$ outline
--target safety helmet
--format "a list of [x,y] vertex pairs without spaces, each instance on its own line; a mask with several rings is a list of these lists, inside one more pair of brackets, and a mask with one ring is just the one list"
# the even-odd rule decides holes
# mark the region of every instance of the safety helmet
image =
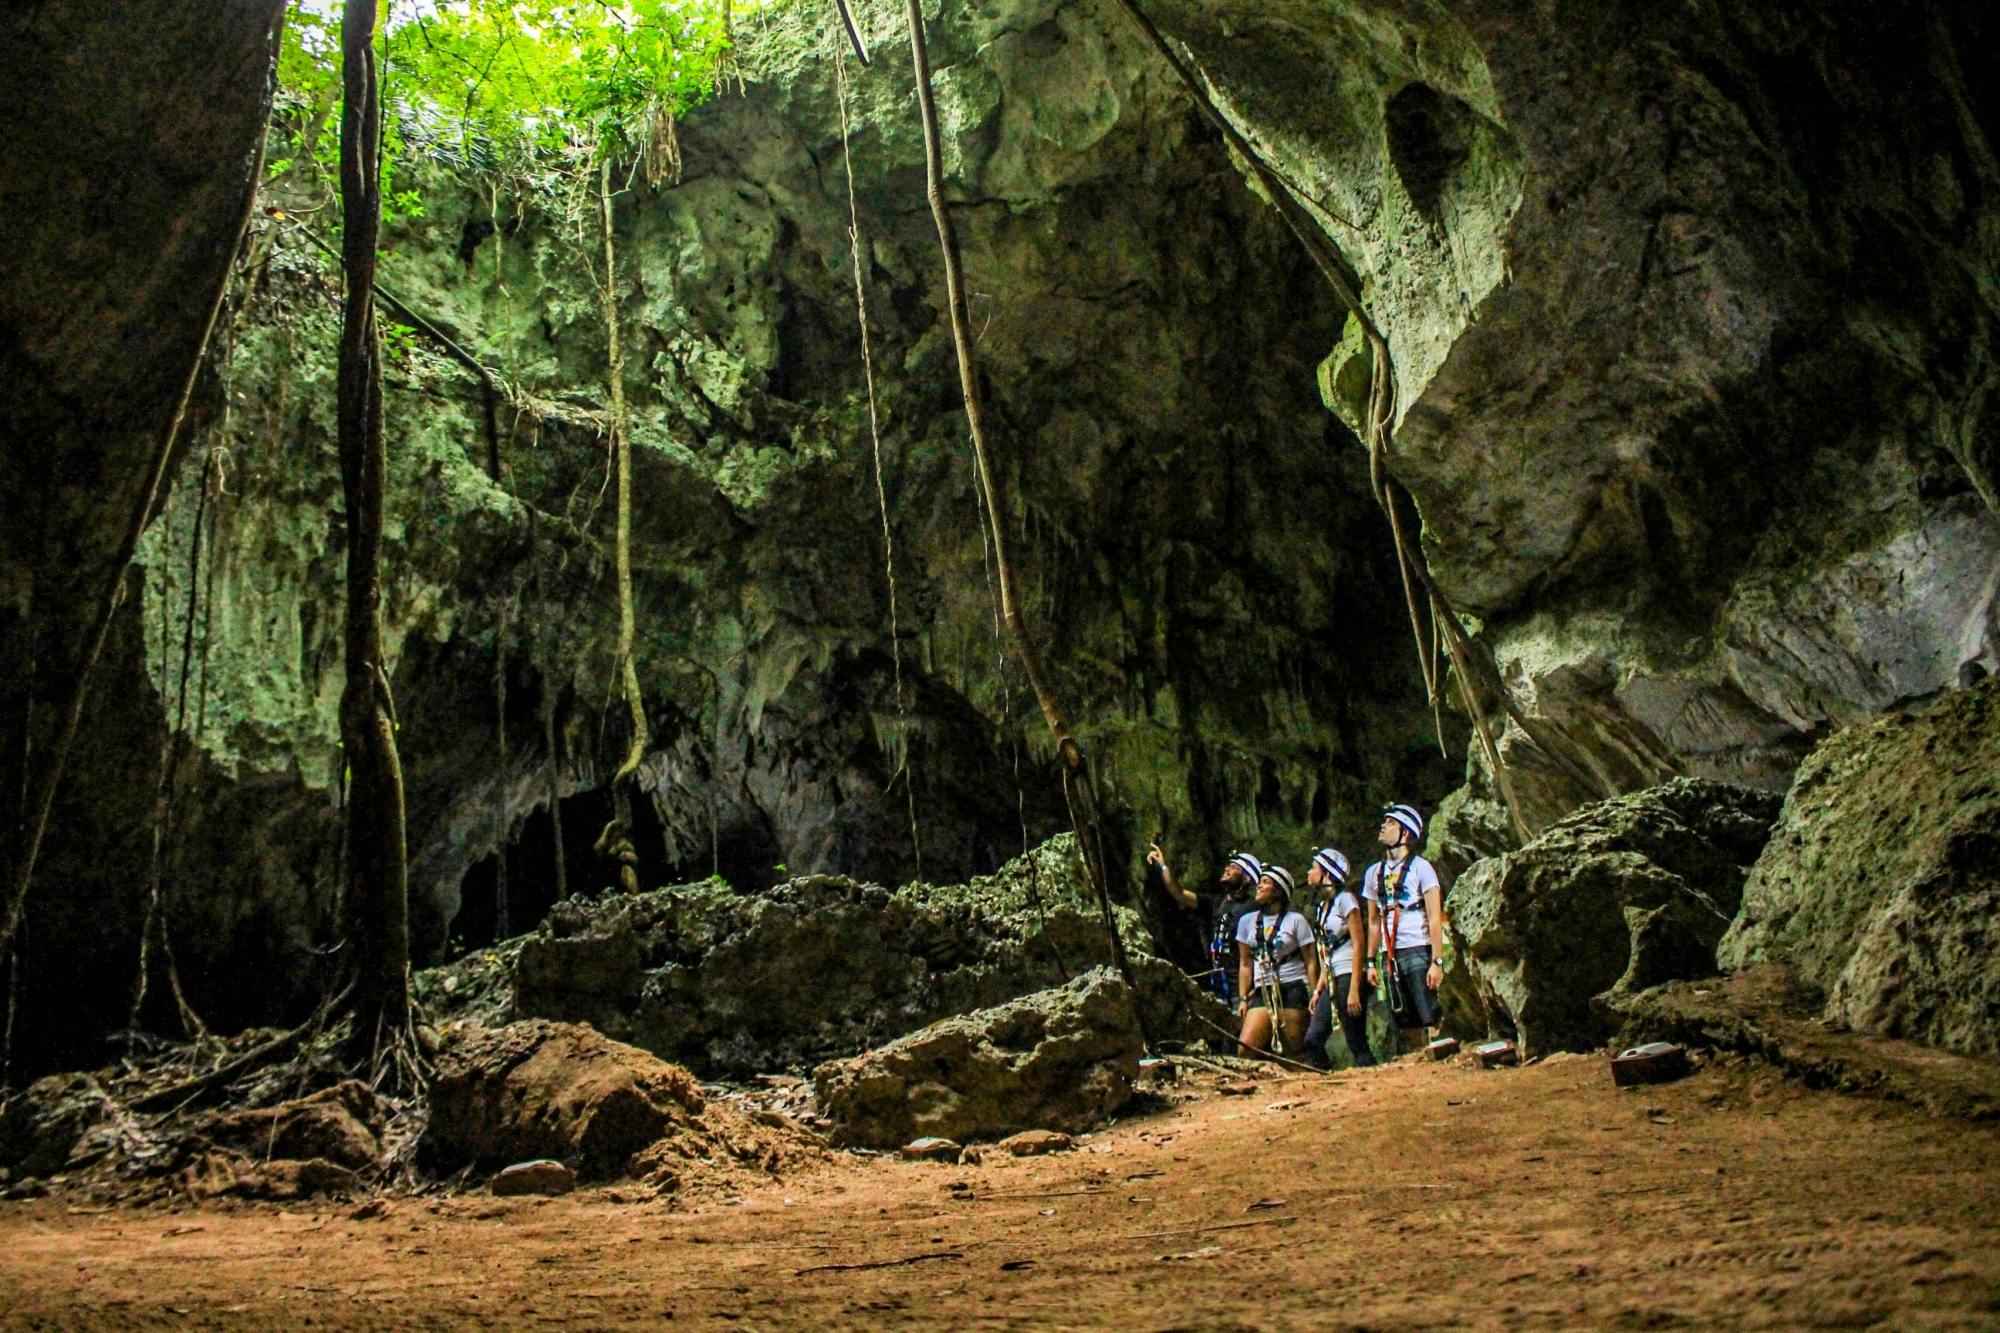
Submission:
[[1253,889],[1265,871],[1258,859],[1251,854],[1240,852],[1233,852],[1225,864],[1239,867],[1247,877],[1247,883]]
[[1384,809],[1381,816],[1385,819],[1393,820],[1403,827],[1409,834],[1413,842],[1421,842],[1424,832],[1424,822],[1422,817],[1414,807],[1406,804],[1395,804]]
[[1272,880],[1289,901],[1294,892],[1295,886],[1292,874],[1281,866],[1271,865],[1263,868],[1262,875]]
[[1312,857],[1312,862],[1321,869],[1338,885],[1344,885],[1349,877],[1350,865],[1347,857],[1338,850],[1330,847],[1325,847],[1316,851]]

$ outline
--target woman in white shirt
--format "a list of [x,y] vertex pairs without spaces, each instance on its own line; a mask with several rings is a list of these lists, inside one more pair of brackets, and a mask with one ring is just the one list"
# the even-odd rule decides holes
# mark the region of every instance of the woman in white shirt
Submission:
[[1272,1048],[1275,1034],[1277,1052],[1298,1054],[1302,1049],[1310,990],[1318,983],[1319,969],[1310,926],[1303,915],[1290,909],[1293,877],[1280,866],[1266,866],[1258,883],[1255,912],[1245,914],[1237,924],[1242,1053],[1247,1055]]
[[1324,1051],[1337,1017],[1355,1067],[1371,1067],[1377,1064],[1367,1037],[1367,1005],[1373,989],[1366,983],[1364,964],[1368,956],[1367,933],[1368,912],[1348,884],[1350,866],[1347,858],[1334,847],[1315,851],[1307,885],[1319,892],[1320,901],[1314,910],[1314,921],[1322,962],[1321,977],[1313,992],[1310,1022],[1304,1040],[1305,1060],[1323,1069],[1332,1067]]

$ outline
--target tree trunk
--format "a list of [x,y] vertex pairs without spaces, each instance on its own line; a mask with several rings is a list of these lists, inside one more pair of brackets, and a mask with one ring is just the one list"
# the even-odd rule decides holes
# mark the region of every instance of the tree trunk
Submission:
[[404,795],[381,631],[380,555],[386,470],[378,334],[372,300],[380,217],[380,109],[374,47],[376,0],[345,0],[342,29],[343,77],[341,184],[345,289],[338,375],[338,435],[346,518],[345,678],[340,709],[342,739],[349,773],[349,844],[346,940],[357,1048],[372,1053],[407,1026],[409,943]]

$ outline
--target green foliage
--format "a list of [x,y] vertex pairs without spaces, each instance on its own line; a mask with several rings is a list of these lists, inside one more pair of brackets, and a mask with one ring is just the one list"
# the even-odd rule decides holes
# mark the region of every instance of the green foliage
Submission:
[[[394,185],[394,165],[411,153],[424,153],[473,176],[533,182],[550,164],[577,166],[605,155],[648,152],[674,119],[712,94],[730,46],[729,4],[722,0],[404,0],[386,4],[377,42],[385,107],[382,185],[386,218],[422,216],[420,192]],[[328,194],[337,175],[341,70],[338,0],[291,0],[278,71],[280,90],[267,171],[271,179],[301,173]],[[752,8],[756,0],[737,0],[740,9]]]

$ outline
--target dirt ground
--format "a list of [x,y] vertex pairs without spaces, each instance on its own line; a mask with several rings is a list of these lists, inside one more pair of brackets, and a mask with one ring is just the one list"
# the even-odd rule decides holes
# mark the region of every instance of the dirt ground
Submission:
[[1674,1086],[1615,1091],[1600,1058],[1569,1057],[1514,1071],[1413,1064],[1321,1078],[1267,1077],[1247,1095],[1221,1095],[1216,1075],[1184,1078],[1177,1107],[1094,1134],[1071,1154],[960,1167],[845,1156],[740,1196],[692,1203],[622,1202],[615,1188],[550,1200],[400,1198],[382,1204],[80,1212],[54,1200],[0,1205],[0,1323],[10,1327],[374,1327],[687,1325],[1230,1328],[1347,1327],[2000,1326],[2000,1132],[1880,1102],[1806,1090],[1757,1065],[1717,1064]]

